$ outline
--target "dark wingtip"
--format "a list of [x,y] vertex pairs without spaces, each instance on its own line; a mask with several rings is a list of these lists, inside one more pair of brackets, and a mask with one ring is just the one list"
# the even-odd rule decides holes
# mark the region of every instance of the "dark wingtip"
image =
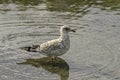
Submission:
[[27,51],[30,51],[31,47],[23,47],[19,48],[19,49]]
[[24,50],[30,52],[36,52],[36,48],[40,47],[38,46],[40,45],[33,45],[31,46],[26,47],[22,47],[19,49]]

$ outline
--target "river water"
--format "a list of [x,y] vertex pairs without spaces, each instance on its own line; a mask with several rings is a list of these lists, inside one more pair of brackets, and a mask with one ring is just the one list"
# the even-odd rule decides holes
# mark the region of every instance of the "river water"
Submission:
[[[120,0],[0,0],[0,80],[120,80]],[[59,37],[59,28],[63,25],[68,25],[73,28],[77,29],[76,33],[70,33],[71,43],[71,47],[69,51],[65,54],[61,56],[55,61],[51,63],[50,58],[46,57],[41,54],[37,53],[29,53],[18,49],[19,47],[26,46],[40,43]]]

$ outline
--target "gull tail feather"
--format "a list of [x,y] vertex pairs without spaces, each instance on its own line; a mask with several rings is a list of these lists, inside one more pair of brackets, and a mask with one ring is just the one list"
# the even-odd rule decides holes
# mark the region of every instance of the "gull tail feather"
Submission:
[[33,46],[21,47],[20,49],[30,52],[37,52],[37,50],[36,49],[41,45],[31,45]]

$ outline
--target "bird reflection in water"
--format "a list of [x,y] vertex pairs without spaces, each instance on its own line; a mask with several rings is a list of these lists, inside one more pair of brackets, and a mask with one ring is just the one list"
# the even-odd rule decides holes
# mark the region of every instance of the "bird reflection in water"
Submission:
[[50,57],[45,57],[43,58],[39,58],[35,59],[31,58],[30,59],[26,59],[26,61],[21,63],[17,63],[17,64],[28,65],[35,66],[33,67],[40,68],[41,67],[50,72],[54,74],[55,74],[59,75],[61,79],[59,80],[68,80],[69,74],[69,64],[68,66],[67,62],[64,62],[66,61],[58,57],[54,59],[56,60],[53,61],[52,62]]

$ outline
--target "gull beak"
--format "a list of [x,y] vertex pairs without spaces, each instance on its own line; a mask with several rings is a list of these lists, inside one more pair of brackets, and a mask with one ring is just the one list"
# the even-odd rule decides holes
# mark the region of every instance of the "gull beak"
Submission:
[[69,31],[76,32],[76,29],[69,29],[71,30]]

